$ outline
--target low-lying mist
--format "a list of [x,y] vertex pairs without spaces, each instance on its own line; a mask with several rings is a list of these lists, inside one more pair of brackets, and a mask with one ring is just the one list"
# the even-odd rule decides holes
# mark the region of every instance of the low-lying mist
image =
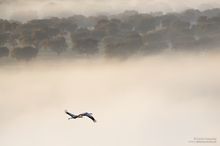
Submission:
[[158,11],[167,12],[174,12],[181,11],[192,8],[201,10],[215,8],[219,7],[220,4],[218,0],[187,0],[183,1],[177,0],[122,0],[109,0],[111,1],[103,0],[83,0],[79,1],[73,0],[18,0],[0,0],[0,17],[6,19],[10,19],[22,21],[25,21],[38,18],[52,17],[56,16],[57,17],[66,17],[71,16],[75,14],[81,14],[91,16],[89,15],[105,14],[107,13],[112,14],[119,13],[129,9],[136,10],[146,13]]
[[[173,146],[181,146],[192,145],[188,142],[196,137],[220,138],[220,116],[220,80],[219,73],[220,55],[207,54],[203,55],[158,55],[140,58],[132,58],[125,61],[101,59],[92,59],[48,61],[43,61],[35,60],[27,63],[21,62],[13,63],[9,65],[2,65],[0,72],[0,141],[2,146],[70,146],[75,145],[86,146],[90,145],[95,146],[111,146],[115,145],[128,146],[162,146],[166,145]],[[94,124],[91,120],[86,118],[74,120],[68,120],[68,116],[64,112],[65,109],[77,114],[83,112],[93,112],[94,116],[98,122]],[[205,146],[211,144],[201,144]],[[211,145],[216,145],[219,143],[215,143]]]

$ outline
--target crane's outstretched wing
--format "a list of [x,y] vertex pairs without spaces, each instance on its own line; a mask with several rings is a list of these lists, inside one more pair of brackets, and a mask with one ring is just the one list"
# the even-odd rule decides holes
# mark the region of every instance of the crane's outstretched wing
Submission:
[[91,115],[93,114],[91,113],[85,112],[87,113],[83,113],[79,115],[86,116],[92,120],[93,122],[97,122],[95,118]]
[[69,115],[70,116],[75,119],[75,118],[79,117],[78,116],[71,113],[66,110],[65,109],[65,113]]

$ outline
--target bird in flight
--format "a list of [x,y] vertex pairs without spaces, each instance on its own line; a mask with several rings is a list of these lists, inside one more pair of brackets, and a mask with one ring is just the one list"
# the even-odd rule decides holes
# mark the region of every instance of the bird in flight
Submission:
[[66,110],[65,109],[65,113],[71,117],[67,119],[71,120],[69,119],[83,118],[85,116],[89,118],[94,122],[96,122],[96,120],[92,115],[92,113],[89,113],[87,112],[76,115],[71,113]]

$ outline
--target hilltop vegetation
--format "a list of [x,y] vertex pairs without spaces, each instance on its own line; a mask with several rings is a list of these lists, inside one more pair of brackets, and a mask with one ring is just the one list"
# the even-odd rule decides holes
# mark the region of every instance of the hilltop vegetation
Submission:
[[120,14],[107,16],[91,16],[87,17],[82,15],[76,15],[66,18],[54,18],[32,20],[25,23],[0,19],[0,57],[8,56],[13,57],[19,60],[30,60],[33,58],[38,56],[38,53],[47,50],[54,52],[59,56],[68,51],[72,51],[74,55],[82,56],[80,55],[87,56],[102,55],[108,57],[128,57],[132,55],[140,54],[144,55],[161,52],[168,49],[174,51],[198,51],[198,52],[207,50],[218,49],[220,42],[220,9],[212,9],[204,11],[190,9],[180,13],[170,13],[164,14],[161,12],[147,14],[139,13],[135,11],[126,11]]

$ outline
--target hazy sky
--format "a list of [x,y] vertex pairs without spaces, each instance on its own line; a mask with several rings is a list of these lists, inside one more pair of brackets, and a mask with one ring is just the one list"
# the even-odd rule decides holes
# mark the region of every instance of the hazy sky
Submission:
[[219,7],[220,1],[216,0],[79,0],[27,0],[0,0],[0,17],[3,18],[26,19],[35,18],[39,18],[47,16],[69,16],[76,13],[81,14],[89,15],[100,14],[107,12],[116,13],[126,10],[134,9],[142,12],[161,11],[178,11],[183,10],[189,8],[195,8],[204,9],[216,7]]
[[[43,64],[37,61],[24,64],[9,65],[9,66],[1,64],[0,73],[0,141],[2,146],[71,146],[75,145],[80,146],[187,146],[218,146],[220,137],[220,82],[219,55],[214,56],[193,56],[175,57],[157,56],[144,59],[132,59],[124,62],[96,60],[48,62]],[[94,115],[98,122],[94,123],[89,119],[86,118],[74,120],[67,120],[68,116],[64,112],[65,108],[74,113],[86,112],[93,112]],[[193,144],[189,143],[194,137],[217,138],[217,143],[211,144]]]

